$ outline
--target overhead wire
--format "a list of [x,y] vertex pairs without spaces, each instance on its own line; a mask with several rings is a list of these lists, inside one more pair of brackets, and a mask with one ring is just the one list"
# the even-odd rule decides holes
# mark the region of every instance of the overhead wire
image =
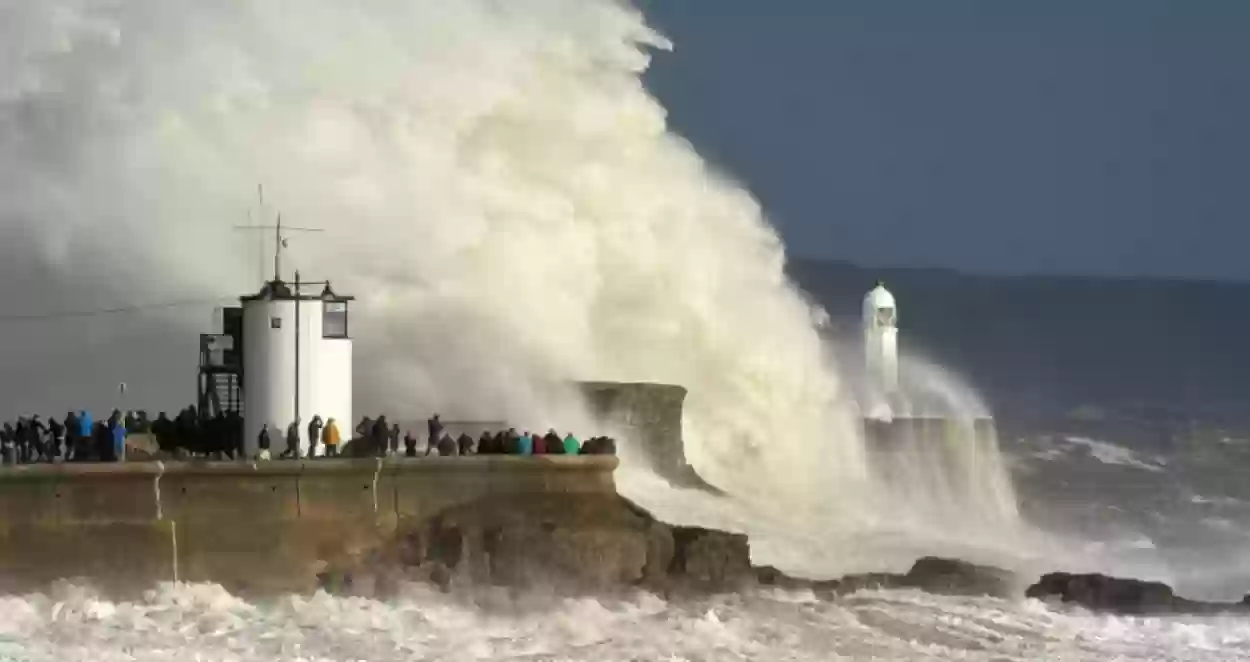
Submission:
[[217,305],[238,300],[234,297],[221,297],[214,299],[192,300],[146,304],[89,310],[7,315],[0,314],[0,323],[13,322],[21,322],[91,317],[106,315],[131,313],[188,306],[200,306]]

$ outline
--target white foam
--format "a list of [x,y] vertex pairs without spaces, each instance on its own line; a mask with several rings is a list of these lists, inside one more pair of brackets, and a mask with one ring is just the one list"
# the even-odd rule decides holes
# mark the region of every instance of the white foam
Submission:
[[948,598],[907,591],[867,591],[826,603],[805,592],[766,591],[671,603],[646,593],[615,600],[538,598],[513,601],[503,598],[478,605],[463,596],[448,596],[417,586],[408,586],[400,598],[387,602],[330,596],[290,597],[255,604],[236,599],[215,586],[179,584],[159,587],[140,602],[107,602],[84,590],[64,586],[58,594],[3,598],[7,622],[19,619],[0,634],[0,658],[33,662],[279,661],[366,660],[604,660],[786,660],[799,661],[858,659],[928,660],[1170,660],[1204,662],[1245,659],[1250,653],[1250,620],[1230,618],[1134,618],[1094,615],[1078,610],[1057,610],[1032,600]]
[[1159,460],[1146,461],[1141,459],[1134,451],[1112,443],[1079,436],[1064,436],[1065,441],[1070,444],[1087,448],[1091,456],[1105,464],[1126,466],[1153,472],[1160,472],[1164,470]]
[[1227,507],[1246,505],[1245,501],[1236,498],[1225,496],[1218,496],[1210,497],[1199,494],[1195,494],[1190,497],[1190,503],[1201,505],[1211,505]]

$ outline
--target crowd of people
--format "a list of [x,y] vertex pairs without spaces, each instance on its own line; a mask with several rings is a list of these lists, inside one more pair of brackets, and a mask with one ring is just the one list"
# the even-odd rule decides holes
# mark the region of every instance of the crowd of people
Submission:
[[116,461],[125,457],[125,438],[131,433],[152,425],[144,415],[140,416],[133,412],[125,414],[115,409],[106,420],[95,421],[89,411],[68,412],[63,420],[50,416],[46,422],[37,414],[30,417],[19,417],[16,422],[5,422],[0,428],[0,457],[4,464],[22,464],[62,460],[71,461]]
[[[561,437],[553,428],[544,434],[532,434],[528,431],[518,432],[516,428],[493,432],[485,429],[476,440],[465,432],[454,438],[448,433],[439,415],[428,418],[424,448],[411,430],[401,432],[400,425],[389,423],[384,415],[374,419],[365,416],[354,428],[353,444],[365,451],[358,455],[395,456],[402,455],[407,457],[503,454],[518,455],[564,455],[615,454],[615,440],[609,437],[595,437],[582,442],[571,433]],[[342,436],[336,420],[332,417],[323,422],[320,416],[315,416],[307,425],[305,457],[327,456],[332,457],[339,455]],[[282,434],[285,446],[278,459],[301,457],[301,421],[297,417]],[[257,459],[270,460],[275,439],[267,423],[257,435]]]
[[150,419],[146,411],[129,411],[113,410],[107,419],[96,421],[89,410],[69,411],[63,419],[49,417],[46,422],[38,415],[18,418],[16,422],[7,422],[0,426],[0,457],[4,464],[25,464],[62,461],[79,462],[113,462],[126,460],[127,438],[134,434],[151,434],[157,441],[160,450],[172,453],[180,449],[187,455],[208,456],[217,453],[234,458],[242,451],[243,418],[236,414],[221,414],[206,419],[199,416],[194,406],[183,410],[172,420],[162,411],[154,421]]
[[410,429],[402,433],[399,424],[390,424],[385,416],[363,418],[355,427],[348,448],[336,419],[315,416],[304,426],[297,417],[281,434],[280,440],[266,423],[258,434],[255,453],[250,459],[245,451],[243,418],[238,413],[222,413],[203,418],[192,405],[171,419],[163,411],[152,421],[144,411],[128,412],[113,410],[107,419],[96,421],[88,410],[67,413],[63,420],[51,417],[45,422],[38,414],[0,425],[0,457],[5,465],[66,461],[73,462],[115,462],[127,460],[127,437],[133,434],[151,434],[161,454],[171,457],[197,457],[269,460],[278,441],[285,446],[276,459],[335,457],[347,451],[353,456],[442,456],[502,454],[513,455],[565,455],[616,454],[616,441],[609,437],[594,437],[583,442],[570,433],[561,436],[553,428],[542,434],[512,428],[492,432],[485,429],[477,439],[464,432],[453,438],[437,414],[428,419],[424,446]]

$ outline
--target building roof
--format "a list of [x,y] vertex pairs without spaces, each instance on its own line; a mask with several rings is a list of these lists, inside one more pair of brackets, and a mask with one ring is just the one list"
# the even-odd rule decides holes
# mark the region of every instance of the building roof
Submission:
[[[281,280],[272,280],[265,283],[257,294],[241,296],[239,301],[243,302],[269,300],[291,300],[345,302],[354,300],[355,296],[340,295],[333,291],[329,283],[325,282],[321,292],[317,294],[301,294],[297,296],[290,285]],[[301,285],[313,285],[318,283],[301,283]]]

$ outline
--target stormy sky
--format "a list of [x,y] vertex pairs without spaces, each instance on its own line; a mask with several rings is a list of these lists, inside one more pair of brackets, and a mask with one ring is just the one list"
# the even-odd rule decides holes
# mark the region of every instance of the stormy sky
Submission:
[[676,43],[673,53],[659,53],[647,81],[669,109],[671,123],[705,154],[741,180],[759,197],[796,255],[848,259],[873,265],[944,266],[982,272],[1250,279],[1250,3],[1219,0],[1200,2],[1129,0],[1038,2],[886,0],[835,2],[719,0],[715,3],[642,1],[650,20]]

